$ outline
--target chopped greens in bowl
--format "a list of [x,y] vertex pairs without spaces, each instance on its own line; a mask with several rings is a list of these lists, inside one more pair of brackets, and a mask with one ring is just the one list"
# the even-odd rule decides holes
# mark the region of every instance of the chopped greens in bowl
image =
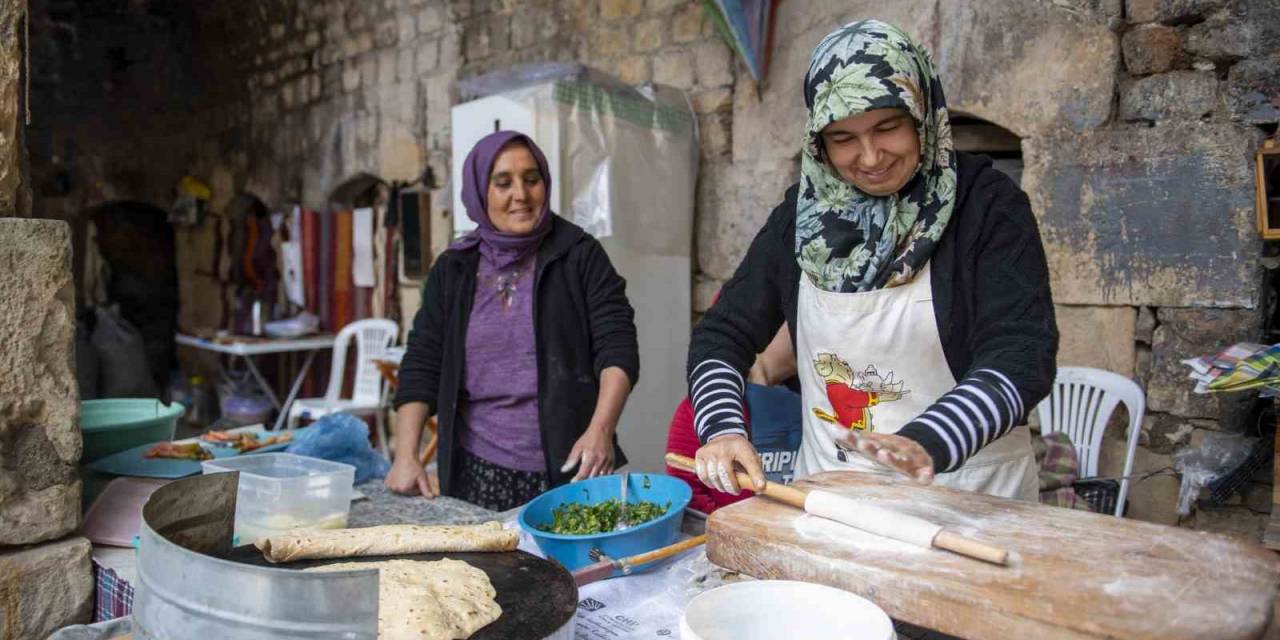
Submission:
[[[553,522],[537,525],[540,530],[551,533],[567,535],[588,535],[613,531],[618,521],[622,506],[619,499],[613,498],[596,504],[566,503],[554,508],[552,512]],[[628,502],[626,509],[628,528],[659,518],[670,508],[671,502],[662,505],[652,502]]]

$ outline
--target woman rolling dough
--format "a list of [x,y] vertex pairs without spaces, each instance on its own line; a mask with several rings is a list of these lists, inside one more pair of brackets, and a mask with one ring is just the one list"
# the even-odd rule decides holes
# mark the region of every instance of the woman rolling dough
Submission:
[[717,301],[694,332],[690,349],[689,383],[700,447],[696,459],[700,478],[713,488],[735,493],[740,489],[730,471],[739,463],[761,488],[764,478],[756,452],[745,435],[742,396],[744,373],[784,321],[792,327],[803,398],[804,430],[795,477],[831,470],[898,471],[917,481],[1030,500],[1037,496],[1037,474],[1024,417],[1051,389],[1058,340],[1044,252],[1027,196],[986,158],[953,151],[946,100],[928,53],[897,27],[871,20],[849,24],[828,35],[813,52],[803,87],[807,113],[799,183],[788,189]]

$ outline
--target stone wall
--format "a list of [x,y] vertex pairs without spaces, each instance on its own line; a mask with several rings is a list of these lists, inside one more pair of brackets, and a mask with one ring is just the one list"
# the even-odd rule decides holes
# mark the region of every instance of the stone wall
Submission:
[[71,253],[69,230],[64,222],[23,218],[0,218],[0,304],[0,344],[5,345],[0,355],[0,445],[0,551],[0,640],[43,637],[55,628],[88,620],[92,580],[89,564],[89,544],[84,538],[68,537],[80,525],[81,487],[77,472],[82,446],[78,420],[78,404],[73,369],[73,288],[70,275]]
[[[1133,376],[1147,389],[1150,402],[1136,472],[1167,466],[1175,449],[1196,443],[1204,431],[1245,428],[1241,401],[1192,396],[1178,360],[1215,351],[1236,339],[1259,337],[1260,245],[1252,226],[1252,154],[1263,134],[1280,120],[1280,7],[1272,0],[1050,0],[781,2],[767,83],[756,86],[691,0],[352,0],[192,3],[185,14],[140,1],[96,19],[117,24],[105,30],[60,0],[49,0],[33,24],[38,54],[46,41],[87,55],[39,54],[37,78],[56,78],[35,93],[52,97],[32,131],[33,172],[45,216],[69,218],[105,200],[130,198],[168,207],[176,180],[187,172],[208,180],[214,189],[213,216],[201,227],[178,231],[183,326],[217,325],[223,274],[215,269],[223,212],[235,194],[249,190],[275,208],[294,202],[322,208],[333,186],[360,171],[391,179],[449,175],[449,119],[457,79],[523,62],[580,61],[634,83],[653,81],[687,90],[698,114],[702,151],[696,213],[695,311],[705,309],[784,190],[797,176],[798,139],[804,114],[799,87],[812,46],[835,25],[874,16],[900,25],[933,50],[953,110],[1000,125],[1022,138],[1023,182],[1037,213],[1049,257],[1063,338],[1061,364],[1097,366]],[[1174,523],[1171,478],[1159,477],[1134,485],[1133,516]],[[1230,517],[1195,517],[1188,525],[1233,528],[1260,508],[1261,484]],[[74,60],[113,59],[119,41],[159,43],[124,47],[125,68],[75,66]],[[1123,429],[1114,429],[1103,459],[1104,473],[1114,474]],[[74,101],[55,90],[85,73],[90,79]],[[415,288],[401,296],[407,312],[417,307]],[[191,59],[168,60],[158,52],[167,48]],[[134,94],[160,106],[139,111]],[[147,89],[157,77],[165,92]],[[178,103],[159,94],[186,94]]]

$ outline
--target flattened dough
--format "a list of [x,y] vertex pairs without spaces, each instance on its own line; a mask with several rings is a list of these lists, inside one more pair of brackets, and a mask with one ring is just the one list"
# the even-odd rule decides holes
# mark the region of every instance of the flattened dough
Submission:
[[484,571],[463,562],[446,558],[438,561],[395,560],[358,563],[340,563],[307,569],[307,571],[341,571],[379,569],[379,603],[378,640],[458,640],[467,638],[480,629],[498,619],[503,611],[495,600],[496,592]]
[[393,555],[435,552],[494,552],[515,550],[520,539],[517,531],[504,529],[499,522],[494,521],[476,525],[427,526],[423,525],[389,525],[349,529],[325,530],[309,530],[257,539],[254,544],[269,562],[277,563],[308,559],[323,559]]

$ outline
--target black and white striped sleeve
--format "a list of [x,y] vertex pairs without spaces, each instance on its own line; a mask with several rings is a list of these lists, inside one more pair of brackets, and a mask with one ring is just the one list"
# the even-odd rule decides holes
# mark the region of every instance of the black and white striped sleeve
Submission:
[[694,413],[694,427],[700,442],[704,444],[716,436],[730,434],[747,435],[744,407],[745,387],[742,374],[726,362],[719,360],[707,360],[695,365],[690,376],[690,397]]
[[924,412],[899,430],[898,435],[909,438],[921,444],[932,457],[936,472],[947,472],[956,470],[981,449],[1024,422],[1028,410],[1018,389],[1007,375],[993,369],[985,368],[976,370],[940,398]]

